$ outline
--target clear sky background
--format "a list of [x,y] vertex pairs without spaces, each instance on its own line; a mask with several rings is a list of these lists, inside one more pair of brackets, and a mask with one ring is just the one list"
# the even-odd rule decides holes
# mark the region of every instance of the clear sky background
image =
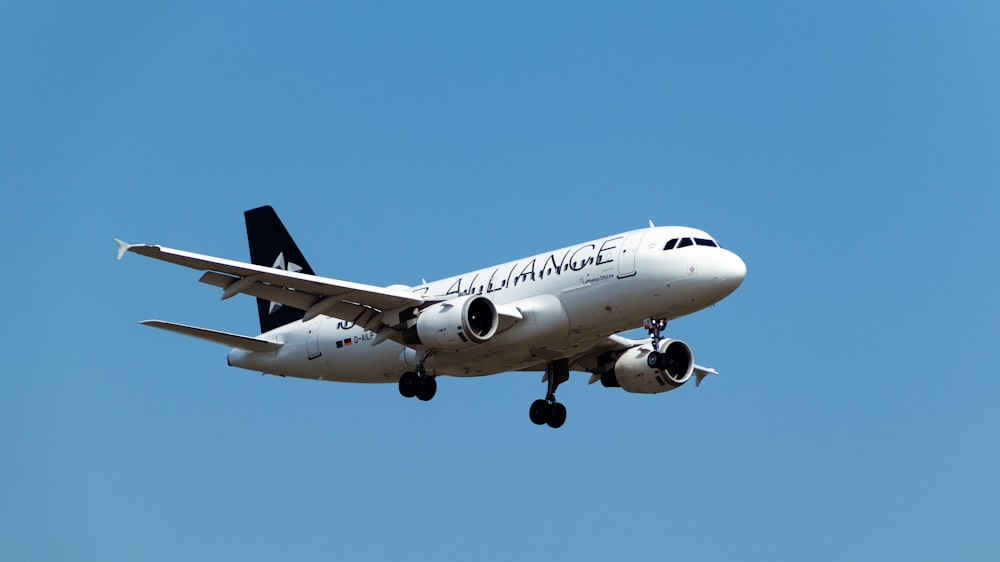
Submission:
[[[546,2],[390,4],[139,2],[50,3],[17,1],[0,4],[0,185],[3,189],[5,358],[0,396],[0,559],[54,561],[664,559],[689,560],[1000,560],[1000,422],[996,335],[1000,189],[1000,5],[995,2]],[[669,335],[689,342],[698,361],[724,375],[656,397],[587,385],[579,372],[559,389],[570,416],[560,431],[531,425],[527,406],[546,391],[538,374],[514,373],[480,379],[442,379],[433,403],[402,399],[395,388],[271,378],[225,366],[226,348],[138,325],[152,317],[255,335],[255,303],[244,296],[224,301],[192,271],[132,255],[116,263],[113,237],[248,260],[242,211],[265,203],[275,206],[319,274],[373,284],[416,283],[655,223],[703,227],[748,262],[745,285],[718,306],[670,324]]]

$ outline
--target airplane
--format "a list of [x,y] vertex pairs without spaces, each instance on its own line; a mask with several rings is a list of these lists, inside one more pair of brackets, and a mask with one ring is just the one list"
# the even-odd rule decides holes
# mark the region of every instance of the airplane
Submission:
[[[530,405],[529,418],[534,424],[558,428],[566,421],[566,407],[555,399],[557,387],[568,379],[570,371],[591,373],[590,382],[646,395],[675,390],[694,377],[697,387],[705,376],[719,372],[695,364],[690,347],[681,340],[663,337],[667,322],[715,305],[739,288],[746,275],[745,261],[700,229],[676,226],[649,226],[416,286],[394,285],[383,287],[317,276],[272,207],[264,206],[244,212],[251,260],[247,263],[148,244],[130,244],[116,239],[118,261],[129,252],[205,272],[199,281],[222,289],[223,301],[241,293],[256,298],[261,334],[248,336],[160,320],[144,320],[141,324],[229,346],[228,365],[274,375],[328,381],[363,383],[396,383],[401,396],[429,402],[435,395],[439,376],[474,377],[517,371],[542,371],[547,394]],[[650,337],[634,340],[619,333],[643,327]]]

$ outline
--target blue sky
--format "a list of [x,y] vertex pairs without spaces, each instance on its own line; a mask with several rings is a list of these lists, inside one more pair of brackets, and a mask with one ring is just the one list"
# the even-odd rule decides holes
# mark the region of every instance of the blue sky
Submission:
[[[993,2],[420,3],[329,6],[325,3],[12,3],[0,5],[0,181],[7,199],[0,225],[6,244],[6,374],[0,394],[0,558],[15,560],[508,560],[513,558],[743,560],[997,560],[1000,499],[995,326],[1000,168],[1000,8]],[[742,288],[718,306],[672,323],[668,330],[723,376],[664,395],[644,396],[589,385],[580,373],[559,389],[570,418],[558,432],[530,424],[527,406],[545,392],[537,374],[442,380],[433,403],[403,400],[392,386],[342,385],[266,377],[225,367],[225,348],[138,326],[142,319],[161,318],[247,334],[257,327],[252,299],[224,301],[193,272],[134,256],[115,262],[113,236],[246,260],[242,210],[273,204],[319,273],[372,284],[416,283],[639,227],[648,222],[702,227],[744,258],[750,271]]]

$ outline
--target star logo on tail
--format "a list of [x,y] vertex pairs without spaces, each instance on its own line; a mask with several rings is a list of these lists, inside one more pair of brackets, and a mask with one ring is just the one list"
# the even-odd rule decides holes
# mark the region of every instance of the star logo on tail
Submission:
[[[299,272],[304,268],[292,262],[286,262],[283,252],[280,252],[275,261],[272,267],[274,268],[292,272]],[[281,308],[283,304],[272,301],[270,303],[269,314],[273,314],[277,310]]]

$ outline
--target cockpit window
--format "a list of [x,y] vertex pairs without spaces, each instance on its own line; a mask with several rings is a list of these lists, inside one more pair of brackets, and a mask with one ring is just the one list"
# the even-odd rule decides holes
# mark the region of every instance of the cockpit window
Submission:
[[664,251],[686,247],[694,245],[712,247],[719,247],[718,243],[711,239],[699,238],[675,238],[668,241],[664,247]]

